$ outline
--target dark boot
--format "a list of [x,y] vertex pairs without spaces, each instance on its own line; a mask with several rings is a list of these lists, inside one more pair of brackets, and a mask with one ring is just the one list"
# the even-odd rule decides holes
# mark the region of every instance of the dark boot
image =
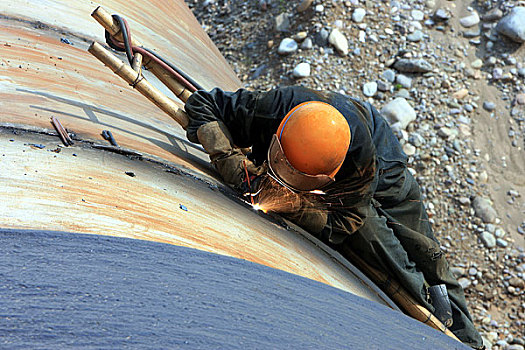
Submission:
[[435,309],[434,314],[447,328],[451,327],[453,323],[452,312],[451,304],[448,296],[447,289],[445,284],[440,284],[428,288],[431,300],[431,304],[433,305]]

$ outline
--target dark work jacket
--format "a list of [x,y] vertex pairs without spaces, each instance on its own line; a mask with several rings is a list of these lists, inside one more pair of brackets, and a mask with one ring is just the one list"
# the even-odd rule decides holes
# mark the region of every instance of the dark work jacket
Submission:
[[318,197],[328,211],[328,222],[320,237],[329,244],[339,244],[350,234],[356,231],[366,219],[364,208],[370,206],[376,190],[381,184],[381,177],[384,172],[394,168],[405,167],[407,158],[387,122],[374,107],[369,104],[347,96],[332,92],[320,91],[295,86],[276,89],[265,92],[254,92],[242,89],[235,92],[225,92],[219,89],[215,89],[209,92],[197,91],[186,102],[185,108],[190,120],[186,135],[190,141],[198,143],[197,132],[199,127],[209,122],[220,120],[225,124],[231,133],[235,145],[239,147],[252,147],[252,159],[257,164],[262,164],[267,158],[267,153],[272,136],[278,128],[281,121],[292,108],[306,101],[321,101],[332,105],[347,119],[351,132],[351,143],[342,167],[336,175],[334,183],[324,188],[326,194]]

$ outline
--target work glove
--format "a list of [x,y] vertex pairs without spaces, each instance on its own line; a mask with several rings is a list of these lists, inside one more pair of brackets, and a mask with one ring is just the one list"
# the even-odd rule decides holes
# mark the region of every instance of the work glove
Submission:
[[225,183],[234,188],[240,190],[246,175],[246,169],[250,177],[252,175],[259,176],[266,172],[266,166],[257,166],[244,155],[239,148],[235,148],[233,142],[231,135],[223,122],[215,121],[200,126],[196,133],[199,141],[210,157],[211,162],[222,177]]
[[286,218],[310,233],[314,235],[319,235],[325,226],[326,226],[328,218],[328,214],[326,209],[322,204],[317,201],[311,200],[304,196],[296,194],[299,198],[299,205],[297,210],[283,215]]

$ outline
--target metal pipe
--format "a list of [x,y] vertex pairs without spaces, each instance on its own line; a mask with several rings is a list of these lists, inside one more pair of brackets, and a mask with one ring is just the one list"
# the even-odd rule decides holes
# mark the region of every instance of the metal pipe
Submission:
[[[149,70],[179,98],[184,102],[186,102],[192,92],[187,90],[185,87],[170,74],[168,73],[166,69],[152,59],[144,60],[143,65]],[[91,15],[99,23],[113,36],[117,39],[122,41],[122,32],[119,23],[106,11],[100,6],[98,6]],[[132,38],[131,39],[131,45],[139,47],[143,45],[140,42]]]
[[185,129],[187,128],[189,122],[188,117],[184,111],[178,107],[176,103],[165,95],[143,78],[141,74],[134,71],[131,67],[115,56],[96,42],[93,42],[87,50],[129,84],[135,88],[142,94],[176,121]]

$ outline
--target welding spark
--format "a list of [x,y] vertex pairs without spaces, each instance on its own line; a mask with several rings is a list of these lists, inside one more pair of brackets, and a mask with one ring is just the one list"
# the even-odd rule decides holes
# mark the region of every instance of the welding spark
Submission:
[[262,207],[259,203],[254,203],[256,204],[252,205],[253,209],[257,211],[259,210],[263,212],[264,213],[268,213],[266,212],[268,211],[263,208]]
[[308,193],[320,195],[325,195],[326,193],[324,191],[318,190],[313,190]]

